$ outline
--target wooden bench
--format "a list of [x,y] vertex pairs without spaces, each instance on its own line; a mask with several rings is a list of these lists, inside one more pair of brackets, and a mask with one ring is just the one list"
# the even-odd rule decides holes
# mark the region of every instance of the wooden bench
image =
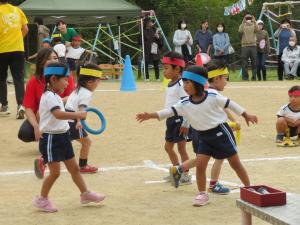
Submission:
[[294,194],[287,194],[287,204],[283,206],[267,207],[260,207],[239,199],[236,202],[237,207],[241,209],[241,215],[242,225],[252,225],[252,215],[253,215],[271,224],[276,225],[300,225],[300,195]]

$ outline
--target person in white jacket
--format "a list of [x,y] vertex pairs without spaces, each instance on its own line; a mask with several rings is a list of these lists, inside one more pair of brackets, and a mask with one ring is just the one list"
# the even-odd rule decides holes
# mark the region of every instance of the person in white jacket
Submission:
[[289,43],[287,47],[283,50],[282,61],[284,64],[284,66],[285,74],[288,80],[292,80],[297,76],[297,72],[300,61],[300,47],[298,44],[297,46],[297,41],[296,37],[292,36],[289,39]]
[[188,62],[192,60],[192,51],[191,47],[193,44],[193,39],[189,30],[187,30],[187,24],[185,20],[181,20],[178,24],[178,29],[175,31],[173,39],[173,43],[175,47],[175,52],[177,52],[183,55],[186,62]]

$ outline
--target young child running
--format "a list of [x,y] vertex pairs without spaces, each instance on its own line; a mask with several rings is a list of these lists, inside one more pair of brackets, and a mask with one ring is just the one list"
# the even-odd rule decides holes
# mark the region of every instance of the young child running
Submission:
[[52,43],[54,51],[55,51],[58,56],[59,63],[60,62],[67,64],[66,57],[66,46],[62,43],[61,34],[59,33],[57,33],[52,35],[52,42],[54,43]]
[[[89,106],[92,96],[93,91],[96,89],[102,75],[102,73],[99,69],[97,65],[92,64],[88,64],[80,69],[79,77],[76,89],[72,93],[69,97],[65,106],[66,111],[70,112],[74,112],[83,111]],[[75,120],[69,120],[70,132],[71,140],[75,140],[81,143],[81,147],[79,161],[80,173],[96,173],[98,170],[98,168],[87,164],[89,151],[91,145],[91,141],[86,132],[82,127],[79,119]]]
[[63,102],[58,94],[64,91],[68,84],[69,71],[66,65],[61,63],[53,62],[54,63],[49,63],[44,72],[46,83],[45,91],[41,98],[39,110],[40,120],[40,128],[42,135],[42,137],[39,142],[39,148],[44,160],[48,165],[50,173],[46,178],[43,183],[39,197],[34,198],[33,203],[34,206],[46,212],[56,212],[57,208],[51,203],[48,197],[50,191],[54,183],[60,175],[60,162],[63,161],[74,182],[80,190],[81,194],[80,196],[82,205],[92,202],[99,202],[105,199],[104,195],[89,191],[79,171],[79,168],[75,160],[73,149],[68,131],[69,129],[68,119],[84,119],[86,116],[86,112],[81,111],[77,112],[65,112]]
[[276,139],[276,143],[282,143],[286,134],[286,130],[289,129],[290,131],[290,137],[298,136],[298,140],[300,136],[300,86],[297,85],[290,88],[288,92],[289,98],[289,103],[281,107],[277,114],[278,119],[277,120],[276,124],[277,134]]
[[86,52],[89,54],[95,54],[97,53],[85,49],[80,46],[81,42],[81,37],[79,36],[73,36],[72,39],[71,45],[67,47],[67,49],[66,58],[72,75],[75,82],[76,84],[78,79],[77,71],[77,67],[78,67],[77,63],[81,56]]
[[[220,60],[212,60],[207,66],[209,87],[208,91],[212,92],[223,91],[227,83],[227,79],[229,74],[228,70],[224,63]],[[228,194],[231,190],[218,182],[219,177],[222,166],[224,160],[215,159],[214,163],[211,169],[211,176],[208,191],[215,194]],[[178,185],[178,178],[175,177],[181,176],[182,172],[190,169],[196,166],[196,159],[191,159],[178,166],[170,168],[170,175],[172,179],[172,183],[177,189]],[[224,110],[228,117],[231,122],[236,122],[235,118],[232,115],[228,109],[224,108]],[[194,140],[192,145],[197,145]],[[240,126],[239,124],[238,122],[238,126]]]
[[257,123],[257,116],[247,114],[245,110],[236,103],[221,95],[217,92],[211,90],[205,91],[204,87],[207,81],[207,69],[197,66],[191,66],[184,72],[182,77],[185,91],[190,97],[184,99],[179,103],[170,108],[153,113],[141,113],[136,116],[137,121],[142,122],[149,119],[157,119],[161,120],[175,115],[184,116],[187,120],[194,130],[193,131],[194,150],[197,154],[196,165],[196,174],[199,193],[196,197],[193,204],[195,206],[201,206],[208,203],[209,197],[206,191],[206,168],[211,157],[218,159],[228,159],[229,163],[245,186],[250,185],[249,177],[238,156],[234,136],[230,128],[226,122],[227,116],[223,109],[228,108],[238,115],[243,115],[248,126],[250,122]]
[[[166,79],[170,79],[171,80],[168,85],[166,91],[165,104],[165,108],[169,108],[187,96],[187,95],[183,88],[183,83],[181,79],[181,74],[185,66],[185,62],[183,57],[180,53],[174,52],[168,52],[162,59],[164,75]],[[178,116],[174,115],[166,120],[166,126],[167,128],[165,134],[165,149],[173,166],[179,165],[180,163],[177,155],[174,149],[174,145],[177,143],[178,150],[182,163],[189,159],[186,149],[186,136],[188,132],[188,125],[182,116]],[[191,184],[191,177],[187,169],[182,175],[179,184]],[[169,180],[171,178],[166,178]]]

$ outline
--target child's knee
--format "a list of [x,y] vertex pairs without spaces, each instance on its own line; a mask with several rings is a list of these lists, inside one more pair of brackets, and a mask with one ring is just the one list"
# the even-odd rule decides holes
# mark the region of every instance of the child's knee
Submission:
[[50,171],[49,176],[50,176],[54,179],[57,179],[60,175],[60,171],[59,170],[57,171]]
[[279,125],[283,126],[287,126],[287,123],[284,117],[279,117],[277,120],[276,124]]

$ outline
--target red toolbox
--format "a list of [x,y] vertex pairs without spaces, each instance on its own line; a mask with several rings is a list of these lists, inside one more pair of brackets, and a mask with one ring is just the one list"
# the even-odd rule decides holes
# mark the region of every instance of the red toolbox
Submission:
[[[240,198],[243,200],[261,207],[286,205],[286,192],[283,192],[274,188],[263,185],[259,185],[257,186],[253,186],[241,187],[240,190]],[[263,192],[260,190],[264,190]]]

